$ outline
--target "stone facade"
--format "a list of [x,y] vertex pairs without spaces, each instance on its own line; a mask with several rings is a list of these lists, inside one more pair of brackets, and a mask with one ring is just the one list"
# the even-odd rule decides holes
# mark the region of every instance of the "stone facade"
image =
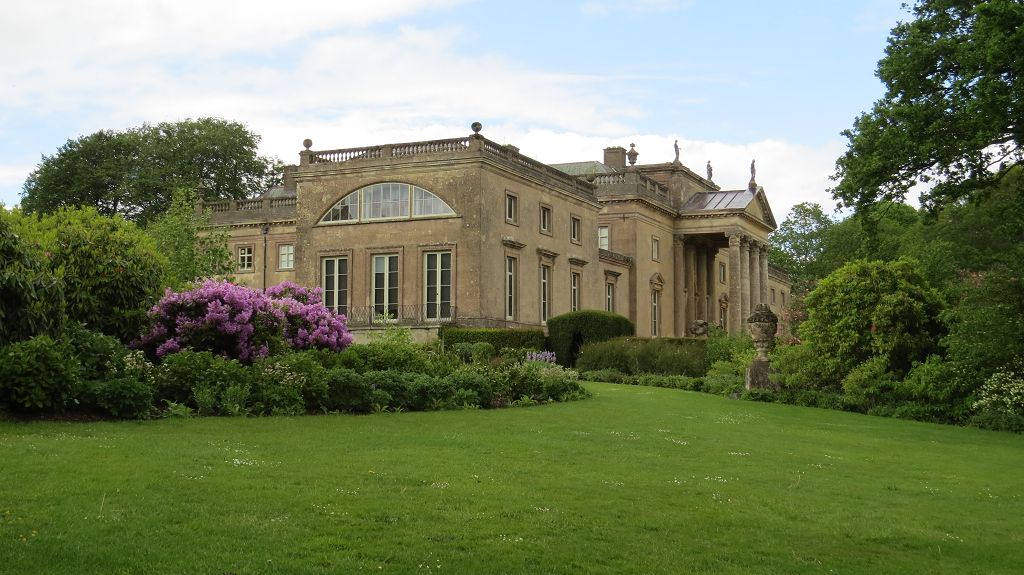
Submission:
[[550,317],[577,309],[610,309],[632,319],[641,336],[686,336],[704,322],[723,325],[736,334],[756,303],[766,303],[780,313],[790,288],[784,275],[767,267],[767,235],[776,226],[763,191],[752,181],[746,190],[725,192],[679,163],[635,165],[636,151],[609,147],[603,161],[548,166],[485,138],[476,132],[463,138],[314,152],[308,139],[297,166],[287,167],[283,185],[254,200],[198,204],[212,212],[211,224],[230,230],[231,248],[239,262],[238,281],[260,288],[288,279],[327,290],[326,303],[347,314],[352,328],[397,322],[428,327],[449,321],[478,326],[540,326]]

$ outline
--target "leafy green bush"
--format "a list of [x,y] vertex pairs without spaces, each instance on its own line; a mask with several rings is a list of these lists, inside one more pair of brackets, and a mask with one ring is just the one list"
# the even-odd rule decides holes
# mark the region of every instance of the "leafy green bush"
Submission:
[[685,375],[696,377],[703,375],[706,370],[705,364],[706,344],[705,340],[684,338],[680,339],[664,338],[647,339],[643,338],[618,338],[606,341],[587,343],[581,348],[576,367],[581,371],[591,371],[609,369],[615,369],[627,374],[653,373],[668,375]]
[[328,409],[336,411],[363,413],[371,411],[373,404],[373,397],[370,385],[361,374],[352,369],[341,367],[335,367],[327,372],[328,396]]
[[7,218],[16,218],[0,206],[0,346],[28,339],[36,335],[56,336],[61,332],[66,316],[63,282],[51,272],[43,258],[30,250],[16,233]]
[[497,350],[504,348],[524,348],[532,350],[539,350],[544,348],[545,337],[542,329],[530,328],[474,328],[445,325],[440,327],[438,335],[446,347],[460,343],[470,343],[485,342],[489,343]]
[[161,404],[169,402],[187,405],[205,414],[217,413],[222,393],[232,386],[245,384],[250,380],[251,374],[247,368],[236,360],[217,356],[208,351],[198,352],[187,350],[168,355],[155,371],[155,399]]
[[887,357],[875,356],[863,362],[850,371],[842,381],[844,405],[853,410],[865,412],[875,407],[895,399],[892,395],[897,383],[896,378],[888,369]]
[[680,389],[692,391],[702,391],[704,386],[704,382],[702,378],[682,375],[661,375],[648,373],[644,374],[632,375],[623,377],[621,383],[632,385],[659,387],[675,389]]
[[720,395],[729,395],[733,393],[741,393],[745,387],[746,370],[750,365],[756,354],[752,348],[747,352],[742,352],[734,356],[732,360],[715,362],[710,368],[704,378],[704,392]]
[[79,394],[81,368],[70,346],[66,342],[56,341],[45,335],[39,335],[28,340],[11,344],[0,349],[0,402],[17,411],[61,410]]
[[110,376],[116,371],[115,367],[130,350],[117,338],[91,330],[79,322],[69,322],[62,339],[68,342],[75,355],[82,367],[82,379],[88,381],[102,380]]
[[163,283],[166,260],[157,250],[152,240],[135,225],[118,216],[106,217],[91,208],[60,209],[36,221],[34,239],[46,253],[50,253],[49,268],[62,274],[68,319],[84,323],[88,327],[127,342],[136,337],[145,323],[145,311],[156,301]]
[[328,371],[320,363],[317,356],[307,351],[299,351],[266,358],[254,364],[254,369],[259,386],[271,386],[279,384],[297,388],[304,402],[304,411],[328,411],[330,403],[330,395]]
[[480,407],[492,407],[494,400],[494,394],[491,380],[484,373],[468,368],[457,370],[448,376],[455,388],[466,392],[460,407],[470,403]]
[[317,361],[317,357],[307,352],[294,352],[262,359],[252,365],[255,386],[253,390],[257,413],[297,415],[311,411],[327,411],[330,407],[330,392],[328,371]]
[[1018,432],[1024,431],[1024,359],[1018,358],[1013,364],[992,374],[979,389],[978,398],[972,405],[974,412],[970,424],[985,428]]
[[635,335],[635,326],[625,317],[611,312],[596,310],[583,310],[564,314],[550,318],[547,323],[549,335],[550,349],[555,352],[559,363],[567,367],[575,366],[580,349],[585,343],[603,341],[619,337]]
[[[580,374],[581,380],[610,383],[622,383],[626,375],[621,370],[610,368],[597,369],[599,370],[582,371]],[[581,360],[578,364],[578,367],[582,360],[582,355]]]
[[[124,350],[123,354],[116,352],[108,360],[100,377],[88,378],[83,385],[85,390],[80,399],[82,407],[95,409],[112,417],[131,419],[141,419],[151,416],[153,406],[156,368],[148,362],[142,352]],[[102,343],[107,336],[97,335],[92,341]]]
[[719,326],[712,326],[708,337],[705,341],[706,351],[706,368],[719,361],[731,361],[733,357],[753,349],[753,343],[751,338],[748,334],[736,335],[731,335]]

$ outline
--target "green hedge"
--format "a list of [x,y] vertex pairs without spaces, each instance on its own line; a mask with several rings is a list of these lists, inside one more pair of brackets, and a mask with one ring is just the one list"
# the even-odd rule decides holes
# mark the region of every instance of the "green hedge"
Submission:
[[505,348],[523,348],[537,350],[542,350],[545,346],[545,336],[543,330],[539,328],[479,328],[448,326],[442,326],[439,330],[439,337],[447,347],[460,343],[474,343],[483,342],[490,343],[495,349],[499,351]]
[[593,310],[584,310],[560,315],[550,318],[547,323],[549,332],[550,349],[556,353],[557,361],[564,366],[574,366],[580,349],[585,343],[603,341],[623,336],[631,336],[635,334],[635,327],[628,318],[612,312]]
[[624,374],[634,375],[641,374],[682,375],[693,377],[702,377],[707,370],[707,340],[691,338],[618,338],[612,340],[588,343],[581,348],[576,367],[581,371],[616,370]]

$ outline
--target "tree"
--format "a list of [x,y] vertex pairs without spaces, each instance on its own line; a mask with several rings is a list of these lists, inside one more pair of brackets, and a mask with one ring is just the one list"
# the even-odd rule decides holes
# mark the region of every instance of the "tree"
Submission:
[[241,124],[213,118],[201,118],[152,126],[147,125],[123,131],[101,131],[66,142],[53,156],[45,156],[24,183],[21,205],[26,212],[50,213],[62,207],[88,206],[107,216],[118,214],[141,224],[149,222],[170,207],[174,190],[203,188],[204,199],[243,199],[260,193],[277,183],[279,176],[275,171],[275,161],[258,155],[257,148],[260,138]]
[[932,186],[921,194],[921,204],[932,212],[963,199],[978,197],[1007,174],[1008,168],[1024,159],[1021,142],[1024,137],[1024,36],[1024,4],[1016,0],[919,0],[912,10],[915,19],[897,25],[891,32],[885,57],[879,62],[877,74],[887,88],[885,96],[875,103],[871,111],[856,118],[853,128],[844,132],[849,141],[847,152],[838,160],[833,195],[843,206],[861,208],[879,201],[902,201],[914,185]]
[[811,203],[801,203],[794,206],[790,214],[770,237],[773,248],[769,253],[770,263],[787,271],[793,283],[794,293],[805,293],[813,283],[822,277],[815,268],[817,263],[821,261],[825,245],[824,237],[826,232],[836,223],[825,214],[819,204]]
[[154,241],[158,250],[168,258],[167,274],[170,286],[177,289],[197,279],[226,275],[233,271],[234,263],[227,245],[228,234],[222,231],[205,229],[209,222],[209,214],[197,214],[195,208],[196,194],[188,189],[179,189],[174,193],[170,209],[148,225],[145,231]]

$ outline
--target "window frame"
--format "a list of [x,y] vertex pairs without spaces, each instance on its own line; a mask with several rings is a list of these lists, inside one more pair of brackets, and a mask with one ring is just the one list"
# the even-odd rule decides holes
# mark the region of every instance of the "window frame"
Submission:
[[505,200],[505,221],[509,224],[519,226],[519,195],[506,189]]
[[541,203],[539,207],[539,232],[546,235],[553,235],[553,210],[551,205]]
[[651,259],[654,261],[660,261],[660,237],[651,235]]
[[[428,321],[437,322],[449,320],[453,317],[455,291],[454,286],[454,254],[452,250],[432,250],[423,252],[423,306],[424,318]],[[431,314],[430,292],[432,280],[436,281],[435,287],[436,291],[435,314]],[[430,266],[430,260],[432,256],[437,258],[437,266],[432,270]],[[446,268],[448,273],[448,285],[444,284],[444,272]],[[444,287],[448,287],[448,300],[444,299]],[[444,267],[445,255],[448,260],[448,268]],[[447,304],[447,313],[444,311]]]
[[571,242],[577,244],[582,244],[582,217],[571,213],[570,218],[570,232],[569,237]]
[[582,273],[577,270],[570,271],[570,312],[580,311],[581,307]]
[[[236,246],[235,255],[236,273],[254,273],[256,268],[255,263],[255,244],[242,244]],[[248,250],[248,267],[243,267],[242,262],[242,250]]]
[[[286,270],[290,271],[295,269],[295,243],[279,243],[277,246],[278,255],[277,262],[277,270]],[[287,266],[283,265],[282,260],[282,248],[291,248],[289,255],[291,264]]]
[[[320,257],[320,272],[321,302],[329,309],[340,315],[348,315],[351,271],[351,259],[349,255],[328,255]],[[335,265],[335,272],[332,277],[334,281],[334,288],[328,289],[327,282],[327,263],[332,261]],[[344,262],[344,274],[340,273],[339,262]],[[334,301],[333,305],[328,305],[328,297],[329,293]],[[337,280],[344,277],[344,286]],[[343,299],[345,303],[339,303],[339,299]]]
[[598,238],[598,248],[601,249],[610,250],[610,226],[604,225],[602,226],[598,226],[598,230],[597,234]]
[[[317,225],[342,225],[424,219],[457,217],[458,213],[446,201],[436,194],[420,186],[404,182],[387,181],[369,184],[347,194],[332,205],[318,220]],[[365,195],[375,193],[378,186],[382,195],[380,205],[404,205],[405,215],[369,216],[373,203],[367,203]],[[439,202],[449,211],[442,213],[433,213],[419,214],[417,206],[423,204],[423,198],[416,198],[422,192],[430,197],[425,198],[431,206]],[[397,203],[392,199],[385,203],[383,195],[393,193],[392,186],[404,187],[406,196],[404,200]],[[327,219],[343,204],[350,216],[345,219]],[[383,185],[388,187],[385,192]]]
[[[374,322],[383,316],[384,321],[390,322],[397,321],[401,316],[401,300],[402,296],[401,271],[401,261],[400,254],[396,252],[370,254],[370,289],[372,314]],[[382,259],[385,263],[385,269],[382,273],[377,271],[377,262]],[[382,290],[383,298],[382,303],[378,304],[377,299],[378,288]],[[378,274],[383,274],[384,278],[383,286],[378,286]],[[390,269],[392,258],[395,262],[394,270]],[[394,302],[390,299],[394,291]],[[392,275],[395,275],[392,283]]]
[[518,303],[517,299],[518,291],[517,287],[518,275],[518,257],[506,254],[505,259],[505,285],[504,290],[505,294],[505,317],[506,321],[515,321],[518,310]]
[[547,321],[550,317],[552,267],[551,265],[541,262],[539,270],[539,286],[540,294],[539,305],[540,321],[542,325],[546,325]]

